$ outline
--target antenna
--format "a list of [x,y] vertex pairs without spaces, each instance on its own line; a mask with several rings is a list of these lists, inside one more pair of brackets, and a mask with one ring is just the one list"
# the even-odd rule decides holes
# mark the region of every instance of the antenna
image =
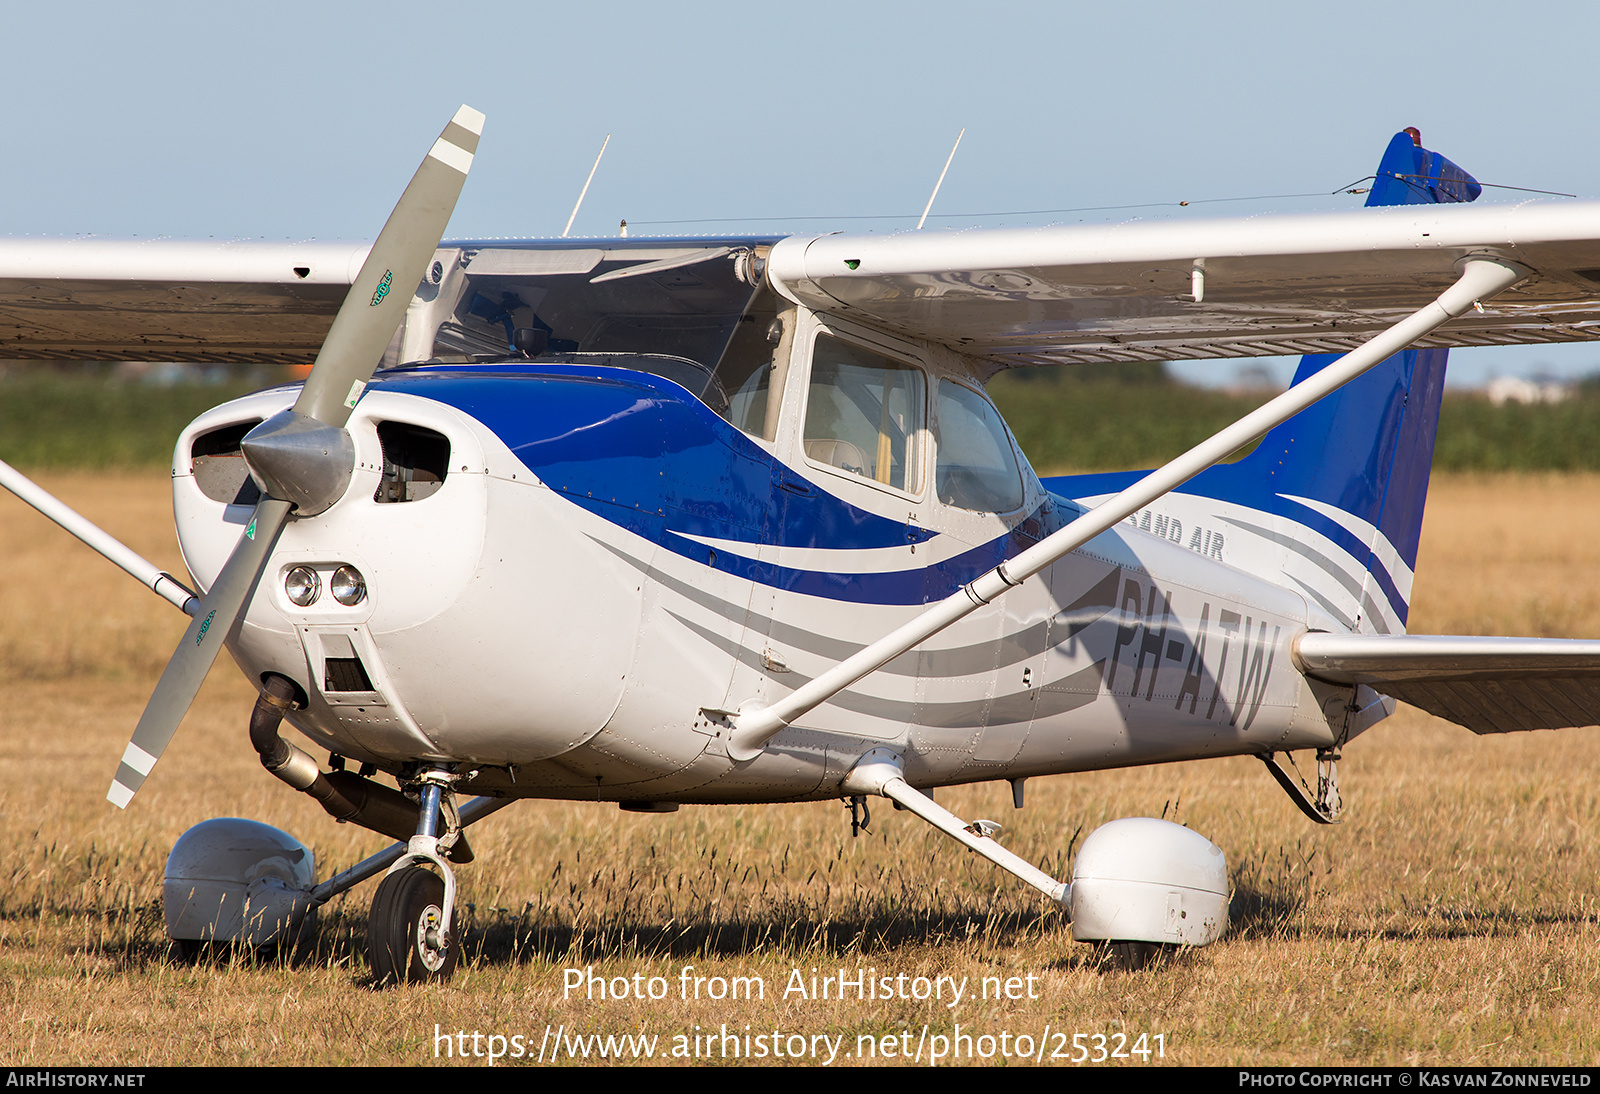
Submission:
[[922,228],[944,179],[965,131],[963,127],[958,135],[936,184],[918,223],[917,230]]
[[610,134],[607,134],[573,210],[561,234],[561,238],[566,238],[590,186],[610,139]]

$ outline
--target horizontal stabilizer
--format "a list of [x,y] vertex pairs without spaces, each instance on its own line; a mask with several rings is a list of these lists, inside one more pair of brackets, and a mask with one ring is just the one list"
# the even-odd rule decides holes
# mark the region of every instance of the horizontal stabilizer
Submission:
[[1301,636],[1295,645],[1295,659],[1305,674],[1339,684],[1363,684],[1481,734],[1600,725],[1600,641],[1525,638],[1419,635],[1404,636],[1310,633]]

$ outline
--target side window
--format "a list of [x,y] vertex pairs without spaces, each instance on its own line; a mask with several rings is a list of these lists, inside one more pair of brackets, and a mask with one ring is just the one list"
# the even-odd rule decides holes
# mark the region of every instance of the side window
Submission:
[[774,309],[770,293],[763,292],[741,318],[721,356],[715,374],[716,386],[726,401],[724,405],[711,398],[705,399],[725,420],[745,433],[770,441],[776,438],[781,398],[797,315],[792,307],[779,315]]
[[919,368],[825,335],[819,335],[813,349],[804,434],[804,451],[810,459],[913,494],[920,490],[919,435],[924,426],[926,391],[924,375]]
[[997,411],[982,395],[955,382],[940,380],[936,424],[936,486],[940,501],[959,508],[981,512],[1006,513],[1021,507],[1024,498],[1021,474],[1008,435]]

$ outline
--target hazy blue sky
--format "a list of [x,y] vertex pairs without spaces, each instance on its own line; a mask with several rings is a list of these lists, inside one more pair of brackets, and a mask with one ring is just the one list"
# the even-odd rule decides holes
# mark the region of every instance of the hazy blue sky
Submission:
[[[573,234],[613,234],[621,217],[637,232],[895,230],[913,226],[958,130],[967,130],[929,226],[1214,215],[1352,207],[1361,197],[1291,197],[1221,202],[1208,199],[1327,193],[1371,173],[1389,136],[1408,124],[1483,181],[1600,197],[1592,104],[1596,7],[1581,3],[1158,3],[1080,6],[1067,3],[716,3],[441,3],[359,3],[6,5],[8,154],[0,162],[0,233],[372,238],[442,122],[464,101],[489,115],[479,157],[450,229],[455,237],[558,235],[605,133],[614,135]],[[1600,369],[1600,346],[1481,350],[1452,354],[1457,377]],[[975,214],[1133,205],[1149,208],[1010,217]],[[1228,379],[1236,365],[1222,362],[1208,371]],[[1484,201],[1524,196],[1491,188]]]

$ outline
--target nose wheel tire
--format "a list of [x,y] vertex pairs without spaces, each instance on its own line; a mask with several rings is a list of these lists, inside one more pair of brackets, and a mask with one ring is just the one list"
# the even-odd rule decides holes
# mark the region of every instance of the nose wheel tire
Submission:
[[454,938],[444,941],[438,936],[444,921],[444,882],[436,873],[419,866],[411,866],[384,877],[374,896],[368,920],[368,952],[374,975],[380,986],[447,980],[453,973],[459,957],[459,946]]

